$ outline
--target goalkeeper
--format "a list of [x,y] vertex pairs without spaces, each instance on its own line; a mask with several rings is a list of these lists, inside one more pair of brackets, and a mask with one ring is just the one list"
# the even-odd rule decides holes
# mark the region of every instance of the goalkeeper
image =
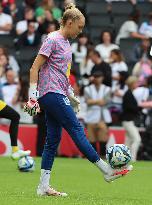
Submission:
[[45,109],[47,132],[46,141],[42,155],[41,172],[40,183],[37,190],[37,195],[62,196],[67,196],[67,194],[54,190],[49,184],[50,176],[55,155],[58,146],[61,139],[61,134],[62,126],[67,131],[81,152],[86,156],[88,160],[96,165],[104,175],[105,181],[111,181],[124,175],[132,169],[131,165],[118,172],[119,171],[114,170],[105,162],[101,159],[88,141],[86,137],[83,129],[75,115],[79,110],[80,102],[75,96],[72,89],[69,85],[69,79],[72,57],[72,53],[68,38],[76,38],[79,33],[81,33],[85,23],[85,19],[82,13],[76,8],[74,4],[69,4],[66,8],[63,16],[60,29],[49,34],[42,45],[38,54],[30,70],[30,98],[25,107],[25,111],[34,116],[39,110],[39,104]]

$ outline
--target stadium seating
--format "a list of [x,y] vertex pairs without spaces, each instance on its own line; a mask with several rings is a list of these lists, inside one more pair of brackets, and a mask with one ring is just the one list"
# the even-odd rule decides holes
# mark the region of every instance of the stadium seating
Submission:
[[88,1],[86,5],[86,12],[88,16],[92,14],[106,14],[107,12],[107,3],[103,1]]
[[147,16],[146,15],[150,12],[152,12],[152,3],[148,2],[142,2],[138,3],[136,7],[138,8],[136,9],[139,9],[141,13],[141,15]]
[[131,13],[133,8],[132,4],[129,2],[112,2],[112,13],[115,15],[119,14],[117,15],[124,14],[122,15],[126,14],[127,15]]
[[3,35],[1,33],[0,38],[0,44],[5,47],[10,48],[14,47],[14,38],[11,34],[9,35],[5,35],[7,34]]
[[131,38],[127,38],[125,39],[121,39],[120,42],[120,48],[125,58],[125,60],[129,67],[130,72],[131,71],[133,64],[132,59],[133,49],[136,45],[140,43],[142,41],[139,39]]
[[101,14],[99,15],[92,15],[88,16],[88,22],[89,26],[109,26],[111,24],[109,15],[105,15]]

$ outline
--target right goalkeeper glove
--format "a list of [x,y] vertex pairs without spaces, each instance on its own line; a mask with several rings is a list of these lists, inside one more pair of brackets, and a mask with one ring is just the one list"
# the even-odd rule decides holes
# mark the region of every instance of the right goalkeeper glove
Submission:
[[80,102],[78,98],[74,95],[73,89],[70,85],[68,91],[68,97],[70,101],[70,103],[73,109],[76,114],[80,111]]

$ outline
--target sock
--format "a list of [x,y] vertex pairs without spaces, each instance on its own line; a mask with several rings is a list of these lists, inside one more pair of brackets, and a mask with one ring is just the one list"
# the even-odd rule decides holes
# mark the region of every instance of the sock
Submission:
[[107,142],[100,142],[100,155],[105,157],[106,155],[106,146]]
[[100,158],[100,160],[98,160],[98,161],[94,163],[99,169],[103,174],[107,174],[108,172],[108,167],[109,167],[107,163],[105,162]]
[[97,151],[96,144],[96,142],[92,142],[94,143],[91,143],[92,147]]
[[50,170],[41,169],[40,183],[41,185],[45,187],[49,186],[50,174]]
[[13,153],[18,151],[19,150],[18,146],[12,146],[12,151]]

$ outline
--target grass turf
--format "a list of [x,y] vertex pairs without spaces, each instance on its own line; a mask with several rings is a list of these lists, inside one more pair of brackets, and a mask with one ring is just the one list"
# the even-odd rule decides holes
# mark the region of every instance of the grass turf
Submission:
[[102,175],[99,170],[86,160],[82,159],[74,159],[58,158],[55,160],[54,167],[52,173],[52,177],[51,184],[56,188],[63,191],[68,193],[70,195],[66,198],[48,197],[38,197],[35,190],[39,181],[40,170],[40,158],[36,158],[36,170],[32,173],[22,173],[17,170],[17,162],[5,157],[0,157],[0,205],[52,205],[112,205],[152,205],[152,200],[151,196],[152,192],[152,162],[139,162],[134,165],[134,170],[131,174],[126,177],[120,179],[110,184],[106,183],[103,179]]

